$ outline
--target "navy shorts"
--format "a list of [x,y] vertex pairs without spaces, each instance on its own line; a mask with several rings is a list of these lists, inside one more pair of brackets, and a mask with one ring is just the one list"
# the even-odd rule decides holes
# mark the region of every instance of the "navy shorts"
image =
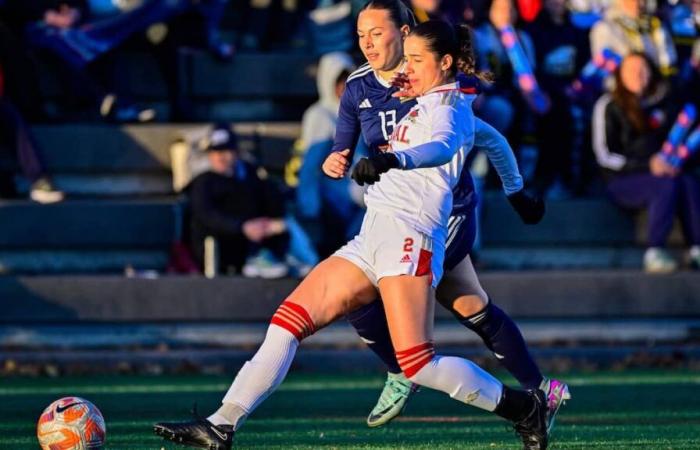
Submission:
[[459,264],[472,250],[476,236],[477,225],[475,208],[471,208],[466,214],[460,215],[450,216],[448,222],[448,235],[446,243],[445,258],[443,266],[445,272],[451,270]]

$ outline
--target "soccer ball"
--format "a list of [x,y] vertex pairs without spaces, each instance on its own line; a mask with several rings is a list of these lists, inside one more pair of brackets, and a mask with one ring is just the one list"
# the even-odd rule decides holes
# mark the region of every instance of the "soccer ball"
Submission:
[[93,404],[86,400],[78,397],[66,397],[55,401],[44,410],[39,419],[37,426],[37,436],[42,450],[77,450],[102,449],[105,441],[106,429],[104,419],[100,411]]

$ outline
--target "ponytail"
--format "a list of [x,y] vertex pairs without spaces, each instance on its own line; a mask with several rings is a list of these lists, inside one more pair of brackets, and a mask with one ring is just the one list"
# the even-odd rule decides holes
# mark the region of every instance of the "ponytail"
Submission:
[[453,64],[450,68],[452,75],[456,76],[458,71],[472,77],[476,77],[484,81],[492,81],[493,78],[491,74],[477,71],[473,47],[473,40],[470,27],[466,25],[457,25],[455,28],[446,22],[438,20],[430,20],[416,26],[409,34],[423,38],[431,52],[435,53],[438,59],[448,54],[452,56],[453,60]]

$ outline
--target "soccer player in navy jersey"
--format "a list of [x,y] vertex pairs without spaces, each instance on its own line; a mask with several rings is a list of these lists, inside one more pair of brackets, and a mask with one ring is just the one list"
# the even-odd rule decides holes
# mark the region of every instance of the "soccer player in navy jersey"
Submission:
[[[367,62],[348,77],[345,92],[341,100],[333,151],[323,164],[324,174],[334,178],[343,177],[349,168],[353,150],[361,133],[372,154],[383,151],[396,125],[414,105],[415,101],[400,97],[399,89],[391,84],[400,72],[403,50],[403,40],[415,21],[409,9],[399,0],[370,0],[359,13],[357,28],[359,44]],[[559,407],[570,397],[567,385],[559,381],[543,377],[532,357],[518,328],[511,318],[490,299],[480,284],[469,256],[475,239],[476,225],[475,207],[478,201],[470,173],[465,168],[453,193],[453,209],[448,225],[449,231],[444,265],[445,275],[436,293],[438,301],[454,315],[463,325],[477,333],[496,357],[525,389],[543,389],[548,403],[548,425],[550,430]],[[378,401],[366,421],[370,427],[383,425],[400,414],[415,387],[401,372],[391,341],[381,300],[375,302],[348,315],[348,319],[360,336],[385,364],[388,370],[387,381]],[[529,197],[523,190],[523,183],[512,151],[505,138],[489,125],[477,118],[475,122],[475,147],[485,151],[500,176],[506,196],[525,223],[538,223],[544,213],[544,206],[541,201]],[[458,77],[463,91],[473,90],[478,84],[477,78]]]

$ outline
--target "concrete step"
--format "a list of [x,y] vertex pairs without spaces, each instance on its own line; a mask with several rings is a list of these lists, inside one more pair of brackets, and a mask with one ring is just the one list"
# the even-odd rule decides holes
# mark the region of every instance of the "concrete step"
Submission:
[[15,274],[19,273],[27,275],[75,274],[124,273],[126,268],[130,267],[138,271],[164,271],[169,261],[169,253],[167,249],[161,250],[92,250],[80,251],[70,250],[32,251],[0,251],[0,274]]
[[0,217],[9,219],[0,221],[0,250],[67,250],[152,249],[157,248],[166,249],[179,237],[182,211],[180,202],[172,197],[163,199],[113,200],[74,200],[48,205],[41,205],[27,201],[0,201]]
[[[11,323],[24,321],[39,322],[81,322],[88,321],[111,322],[156,321],[267,321],[280,303],[297,286],[298,280],[286,279],[273,281],[238,277],[222,277],[209,280],[202,277],[167,276],[155,279],[130,279],[119,276],[53,276],[19,277],[0,277],[0,322]],[[589,318],[700,317],[700,276],[692,272],[682,272],[671,275],[651,276],[637,271],[568,271],[502,272],[484,273],[480,275],[481,282],[493,301],[517,318]],[[439,318],[452,318],[448,312],[439,306],[435,312]]]

